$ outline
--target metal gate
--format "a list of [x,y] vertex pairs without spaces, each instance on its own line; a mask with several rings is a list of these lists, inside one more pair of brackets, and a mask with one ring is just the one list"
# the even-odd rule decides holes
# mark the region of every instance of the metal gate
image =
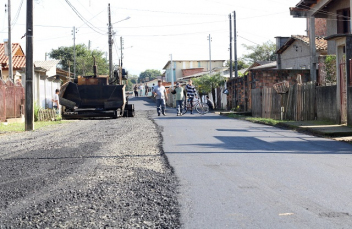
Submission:
[[13,118],[20,118],[23,113],[24,109],[23,110],[24,104],[24,89],[22,85],[20,83],[14,84],[10,81],[7,81],[6,83],[2,80],[0,80],[0,121],[4,122],[6,119]]

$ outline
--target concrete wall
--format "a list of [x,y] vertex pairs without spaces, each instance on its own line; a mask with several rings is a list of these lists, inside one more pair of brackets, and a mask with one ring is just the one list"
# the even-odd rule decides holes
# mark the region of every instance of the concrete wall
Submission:
[[309,69],[310,67],[310,49],[308,45],[303,42],[299,40],[296,40],[293,44],[281,54],[281,65],[282,69]]
[[316,97],[317,115],[317,119],[319,120],[323,120],[330,121],[336,123],[338,122],[338,112],[336,104],[337,103],[336,99],[337,87],[335,84],[334,86],[330,86],[316,87]]

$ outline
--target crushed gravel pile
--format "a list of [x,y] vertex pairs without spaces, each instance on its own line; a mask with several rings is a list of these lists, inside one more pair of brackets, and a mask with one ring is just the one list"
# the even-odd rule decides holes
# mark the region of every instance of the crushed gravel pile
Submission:
[[176,191],[178,182],[162,151],[161,144],[162,139],[158,128],[149,117],[148,111],[140,111],[135,118],[127,118],[99,120],[84,120],[47,128],[32,132],[0,136],[0,228],[180,228],[178,200]]

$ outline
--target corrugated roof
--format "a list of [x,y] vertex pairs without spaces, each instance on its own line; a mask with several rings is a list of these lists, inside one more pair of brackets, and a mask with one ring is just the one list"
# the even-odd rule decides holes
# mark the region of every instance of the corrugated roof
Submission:
[[[298,35],[292,35],[290,39],[278,50],[277,51],[276,53],[281,54],[291,45],[294,41],[299,40],[306,44],[308,47],[310,44],[310,40],[308,36]],[[327,50],[327,46],[328,46],[327,40],[324,39],[324,37],[316,37],[315,39],[316,49],[319,51],[323,51]]]
[[34,64],[36,67],[40,67],[46,69],[48,71],[52,68],[57,66],[57,64],[61,61],[59,60],[50,60],[46,61],[35,61]]
[[[12,50],[13,56],[12,60],[13,64],[13,68],[16,69],[25,68],[26,64],[26,58],[22,49],[19,43],[12,43]],[[8,68],[8,56],[5,55],[5,48],[4,43],[0,43],[0,63],[3,67],[4,68]]]

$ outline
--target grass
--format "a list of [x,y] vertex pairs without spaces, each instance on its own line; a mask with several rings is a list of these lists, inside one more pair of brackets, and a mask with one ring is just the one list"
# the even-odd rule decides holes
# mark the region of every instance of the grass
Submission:
[[[6,124],[0,123],[0,133],[15,132],[21,132],[25,131],[25,124],[23,123],[13,123],[5,125]],[[61,124],[69,122],[70,121],[65,121],[59,120],[61,121],[51,121],[35,122],[34,124],[34,128],[35,130],[40,129],[44,127],[54,125]]]
[[231,113],[227,114],[225,114],[226,117],[244,120],[256,123],[258,123],[275,126],[281,123],[285,122],[289,122],[290,121],[283,120],[279,120],[264,118],[253,117],[249,117],[244,115],[240,115]]

